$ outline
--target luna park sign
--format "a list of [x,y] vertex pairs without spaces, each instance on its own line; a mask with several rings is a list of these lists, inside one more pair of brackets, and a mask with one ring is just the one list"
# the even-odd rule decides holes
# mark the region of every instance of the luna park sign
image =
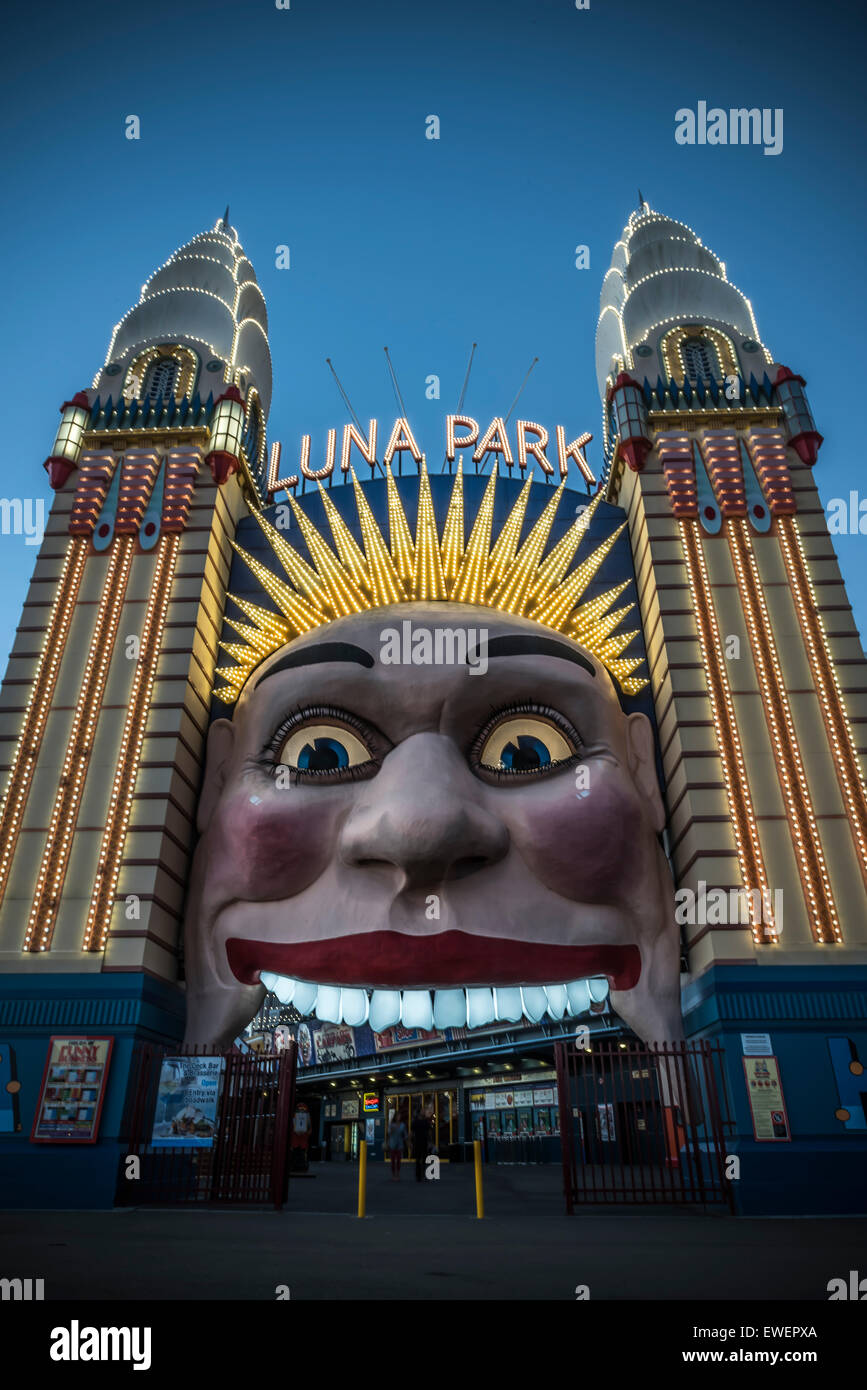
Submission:
[[[551,441],[548,429],[536,422],[521,419],[516,422],[514,452],[504,419],[496,416],[482,433],[479,422],[468,415],[447,415],[445,450],[447,462],[453,463],[457,455],[472,449],[471,459],[477,468],[491,455],[512,469],[516,462],[521,473],[536,465],[547,478],[558,472],[561,480],[566,479],[571,458],[589,487],[597,482],[582,451],[593,436],[586,432],[567,442],[565,426],[557,425],[555,431],[556,467],[547,456]],[[281,477],[281,444],[274,443],[271,450],[268,483],[270,494],[297,488],[302,478],[316,482],[331,477],[337,465],[337,429],[328,429],[324,465],[311,468],[311,435],[302,436],[298,473]],[[352,466],[352,448],[374,470],[377,464],[378,420],[370,419],[367,439],[354,424],[343,425],[339,467],[345,478]],[[407,452],[419,467],[425,459],[407,419],[401,416],[394,421],[381,461],[387,467]]]

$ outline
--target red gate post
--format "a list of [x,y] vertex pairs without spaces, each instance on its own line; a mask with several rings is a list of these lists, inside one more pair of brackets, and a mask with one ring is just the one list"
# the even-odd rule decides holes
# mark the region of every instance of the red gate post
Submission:
[[279,1053],[277,1081],[278,1091],[272,1158],[272,1197],[275,1210],[281,1210],[288,1195],[289,1177],[289,1130],[295,1106],[296,1055],[295,1045],[292,1041]]

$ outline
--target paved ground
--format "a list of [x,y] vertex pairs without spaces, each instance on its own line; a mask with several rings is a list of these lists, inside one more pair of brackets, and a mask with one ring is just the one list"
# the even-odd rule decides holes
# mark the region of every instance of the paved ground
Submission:
[[440,1181],[417,1184],[410,1165],[395,1184],[384,1165],[370,1164],[368,1219],[355,1217],[357,1167],[333,1163],[316,1167],[316,1177],[293,1181],[289,1206],[284,1212],[189,1209],[0,1213],[1,1274],[46,1278],[46,1298],[179,1299],[274,1299],[277,1284],[289,1285],[292,1299],[574,1299],[576,1285],[589,1284],[591,1299],[827,1300],[826,1282],[855,1268],[867,1273],[867,1219],[744,1219],[673,1208],[586,1212],[567,1219],[563,1206],[559,1169],[527,1167],[486,1169],[486,1220],[475,1220],[471,1167],[443,1165]]

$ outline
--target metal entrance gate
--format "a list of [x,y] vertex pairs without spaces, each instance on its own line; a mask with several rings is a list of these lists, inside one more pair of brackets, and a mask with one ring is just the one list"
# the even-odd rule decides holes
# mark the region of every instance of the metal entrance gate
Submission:
[[722,1048],[705,1040],[671,1043],[652,1049],[641,1044],[594,1040],[585,1049],[572,1041],[555,1044],[560,1113],[562,1158],[567,1212],[571,1214],[575,1204],[689,1204],[728,1203],[733,1210],[731,1189],[725,1174],[725,1137],[735,1131],[726,1096]]
[[[289,1170],[289,1129],[295,1105],[296,1052],[293,1044],[277,1054],[173,1048],[140,1044],[133,1058],[123,1130],[125,1148],[121,1158],[115,1201],[117,1205],[209,1203],[272,1204],[279,1210],[287,1197]],[[155,1135],[154,1128],[164,1060],[188,1061],[195,1058],[220,1058],[219,1094],[212,1134],[203,1136],[194,1133],[194,1115],[180,1124],[178,1135]],[[129,1156],[137,1157],[139,1165],[130,1165]]]

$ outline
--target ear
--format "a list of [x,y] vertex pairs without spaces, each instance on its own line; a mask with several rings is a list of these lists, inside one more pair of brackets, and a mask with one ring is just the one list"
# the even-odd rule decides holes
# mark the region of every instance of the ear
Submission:
[[222,718],[215,721],[211,726],[207,738],[204,781],[199,799],[197,813],[197,827],[200,833],[204,833],[208,827],[225,783],[228,764],[233,750],[235,738],[235,728],[230,720]]
[[652,725],[645,714],[635,713],[627,718],[627,742],[629,770],[636,786],[646,802],[654,830],[659,834],[666,825],[666,815],[661,795],[656,769],[655,748]]

